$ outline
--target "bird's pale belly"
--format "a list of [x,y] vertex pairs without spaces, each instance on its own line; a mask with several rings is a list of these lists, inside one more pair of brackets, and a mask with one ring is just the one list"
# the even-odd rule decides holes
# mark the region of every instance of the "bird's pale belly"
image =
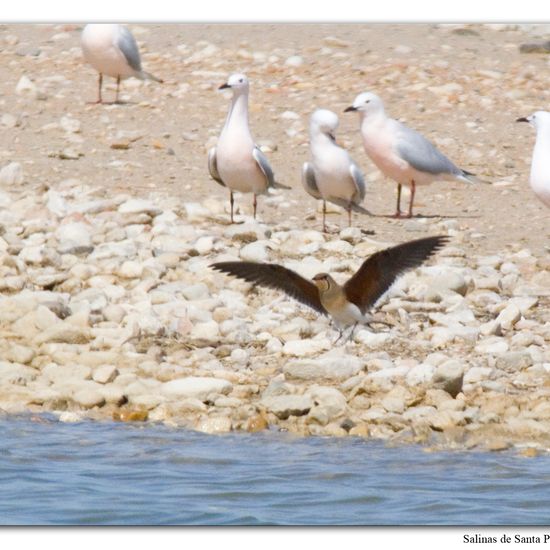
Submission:
[[535,194],[542,202],[544,204],[548,207],[550,207],[550,177],[547,181],[541,181],[535,180],[531,182],[531,186]]
[[234,191],[247,192],[253,192],[257,194],[261,194],[267,192],[267,182],[265,176],[261,171],[252,155],[253,145],[249,148],[239,147],[235,147],[231,143],[225,144],[220,140],[216,149],[217,167],[221,178],[225,185]]
[[97,51],[97,49],[93,49],[87,48],[83,43],[83,53],[85,60],[99,72],[112,77],[120,76],[124,78],[132,76],[136,73],[128,64],[120,53],[112,46],[101,51]]
[[349,172],[344,171],[340,173],[328,172],[316,169],[314,165],[314,168],[317,179],[317,186],[321,195],[325,198],[333,197],[342,198],[346,200],[352,200],[357,191]]
[[430,183],[435,179],[433,175],[420,172],[415,169],[407,162],[394,153],[392,148],[383,143],[378,143],[374,140],[364,140],[365,150],[373,162],[382,173],[395,181],[404,185],[410,186],[412,181],[417,185],[422,185]]
[[348,302],[344,305],[336,305],[326,301],[321,298],[321,302],[325,308],[330,314],[336,323],[344,327],[352,325],[358,322],[362,323],[365,321],[365,317],[361,313],[358,307],[354,304]]

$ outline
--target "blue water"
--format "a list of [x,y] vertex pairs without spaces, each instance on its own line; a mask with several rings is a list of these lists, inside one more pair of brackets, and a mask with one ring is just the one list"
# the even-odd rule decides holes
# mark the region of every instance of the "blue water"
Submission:
[[550,457],[523,458],[514,453],[452,452],[427,453],[417,446],[389,447],[385,443],[352,438],[299,438],[275,432],[213,436],[158,425],[88,422],[65,424],[46,416],[40,423],[23,416],[0,421],[0,523],[6,525],[137,525],[221,525],[283,524],[288,525],[493,525],[550,524]]

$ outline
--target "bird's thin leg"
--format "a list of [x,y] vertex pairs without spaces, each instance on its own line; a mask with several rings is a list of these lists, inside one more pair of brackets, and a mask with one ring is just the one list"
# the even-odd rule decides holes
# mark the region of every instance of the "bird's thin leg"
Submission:
[[102,103],[102,90],[103,74],[101,73],[99,73],[98,86],[98,98],[97,103]]
[[411,183],[411,189],[409,207],[408,217],[411,218],[412,216],[413,205],[416,188],[416,186],[414,180],[412,180]]
[[323,232],[327,233],[326,222],[326,202],[327,201],[323,200],[323,212],[322,210],[323,218]]
[[351,207],[350,205],[347,209],[348,215],[348,227],[351,227],[352,223],[352,212]]
[[257,196],[254,192],[253,199],[253,215],[254,219],[256,219],[257,205]]
[[358,323],[356,322],[352,327],[351,331],[347,339],[347,341],[350,341],[353,337],[353,336],[355,329],[356,328]]
[[401,216],[400,204],[401,198],[402,185],[399,182],[397,190],[397,199],[396,212],[394,215],[395,218],[400,218]]
[[333,345],[336,345],[342,337],[343,335],[344,330],[339,328],[337,329],[339,334],[337,339],[334,341]]
[[233,193],[230,189],[230,217],[231,223],[234,223],[234,218],[233,214],[234,210],[234,198]]
[[119,74],[117,77],[117,86],[116,90],[115,103],[118,103],[119,101],[119,97],[120,81],[121,79]]

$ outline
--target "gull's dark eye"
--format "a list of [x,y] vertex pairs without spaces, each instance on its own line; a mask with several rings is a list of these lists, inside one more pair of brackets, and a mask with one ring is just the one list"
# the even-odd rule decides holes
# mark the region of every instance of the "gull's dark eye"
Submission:
[[243,79],[242,78],[238,80],[240,81],[238,82],[243,83]]
[[371,100],[366,100],[365,102],[367,105],[370,101]]

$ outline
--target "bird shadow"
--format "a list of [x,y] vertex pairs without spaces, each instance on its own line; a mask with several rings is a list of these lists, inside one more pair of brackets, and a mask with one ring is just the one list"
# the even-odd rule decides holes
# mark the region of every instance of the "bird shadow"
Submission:
[[109,106],[114,105],[125,107],[123,106],[133,106],[138,104],[138,103],[134,101],[129,101],[118,100],[114,101],[88,101],[87,104],[90,105],[105,105]]
[[393,214],[382,214],[378,215],[374,215],[375,217],[389,219],[400,220],[423,219],[476,219],[481,218],[481,215],[461,214],[452,215],[436,214],[415,214],[411,217],[407,216],[400,216],[398,217]]

